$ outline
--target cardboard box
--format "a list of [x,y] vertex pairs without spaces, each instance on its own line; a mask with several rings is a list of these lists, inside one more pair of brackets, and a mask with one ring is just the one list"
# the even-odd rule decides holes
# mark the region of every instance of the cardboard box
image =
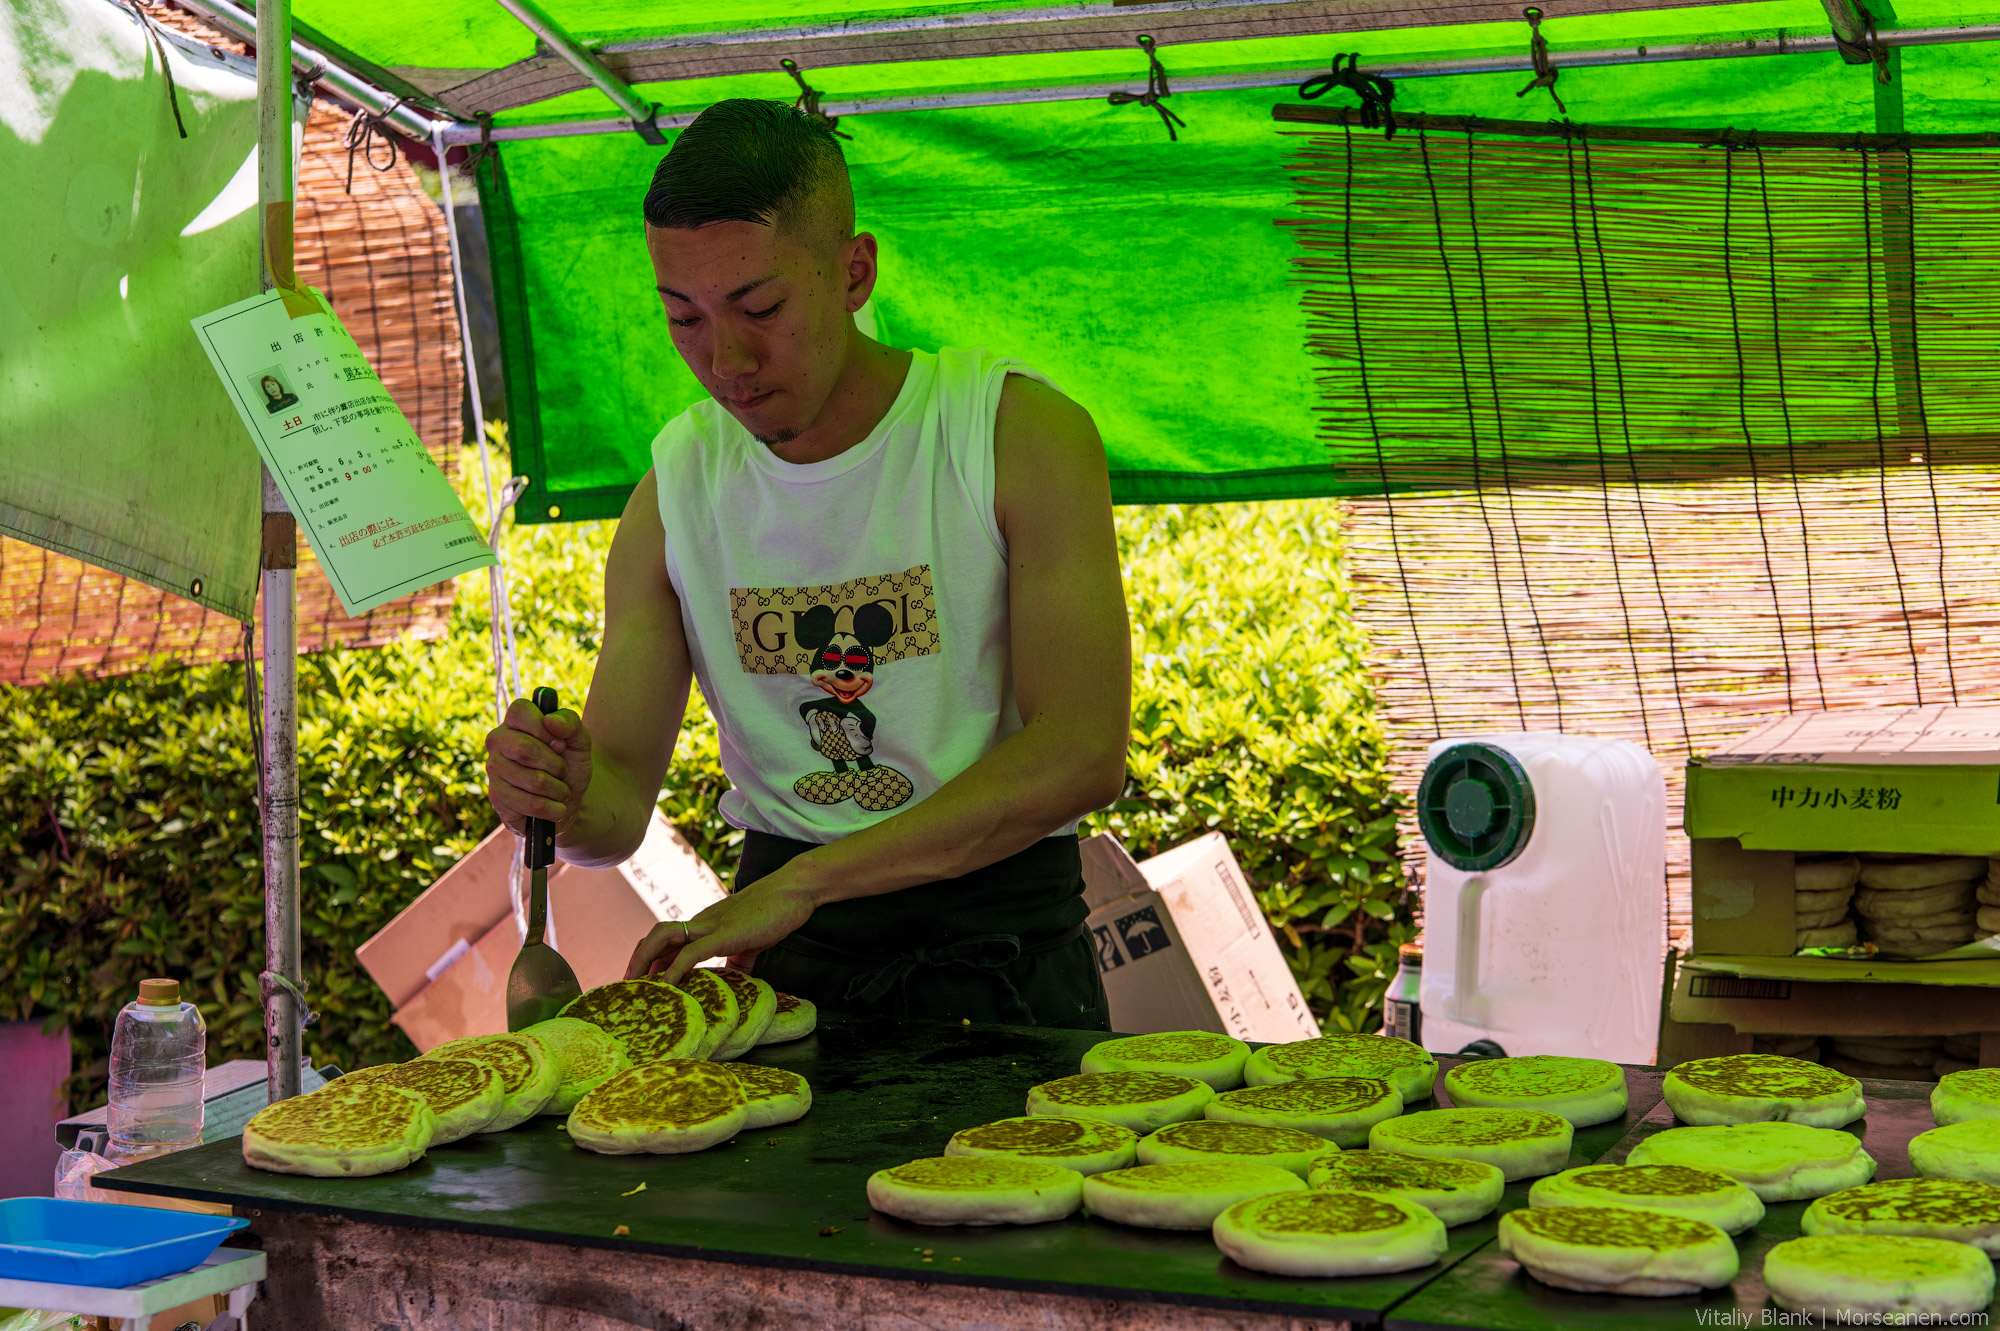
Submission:
[[[1695,955],[1790,957],[1794,949],[1793,867],[1797,853],[1899,853],[1989,855],[2000,848],[2000,708],[1937,706],[1913,709],[1798,713],[1775,721],[1688,765],[1685,827],[1691,842],[1692,950]],[[1936,958],[1886,964],[1914,969],[1972,957],[2000,966],[1999,939],[1979,941]],[[1840,968],[1879,969],[1885,962],[1813,958],[1827,980],[1861,979],[1859,972]]]
[[[454,1038],[505,1030],[505,982],[522,939],[509,888],[510,863],[518,852],[517,838],[500,828],[357,951],[361,962],[397,1007],[392,1019],[422,1051]],[[549,870],[550,938],[586,988],[620,979],[638,939],[660,919],[687,919],[726,895],[721,881],[657,809],[644,842],[631,859],[608,870],[558,864]]]
[[1240,868],[1221,833],[1211,833],[1142,863],[1135,863],[1116,838],[1100,834],[1082,843],[1089,918],[1115,1031],[1134,1034],[1176,1030],[1209,1030],[1257,1042],[1283,1042],[1315,1037],[1320,1033]]

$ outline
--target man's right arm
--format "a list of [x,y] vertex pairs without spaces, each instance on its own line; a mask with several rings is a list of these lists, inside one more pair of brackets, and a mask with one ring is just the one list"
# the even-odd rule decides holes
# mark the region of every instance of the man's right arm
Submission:
[[568,709],[543,717],[529,702],[517,699],[487,739],[489,797],[505,823],[518,832],[528,816],[556,821],[559,859],[588,867],[604,867],[627,859],[642,842],[669,764],[687,702],[693,670],[678,601],[664,566],[664,538],[653,471],[638,483],[620,521],[606,562],[604,629],[601,650],[581,718]]

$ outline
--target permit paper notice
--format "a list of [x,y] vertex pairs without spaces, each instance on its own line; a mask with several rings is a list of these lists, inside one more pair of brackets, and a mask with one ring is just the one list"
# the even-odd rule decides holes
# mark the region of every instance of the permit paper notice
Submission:
[[479,530],[360,350],[317,290],[313,292],[321,312],[290,318],[275,289],[191,320],[195,331],[348,615],[356,616],[407,593],[496,562]]

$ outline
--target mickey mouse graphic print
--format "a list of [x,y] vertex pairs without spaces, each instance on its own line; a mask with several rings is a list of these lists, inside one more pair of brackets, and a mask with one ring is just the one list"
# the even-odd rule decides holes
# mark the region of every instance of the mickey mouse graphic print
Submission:
[[[872,813],[892,810],[910,801],[916,788],[903,772],[876,757],[877,712],[863,700],[878,688],[878,670],[908,658],[935,654],[939,649],[930,566],[922,565],[897,573],[854,579],[836,586],[731,589],[738,658],[745,670],[804,674],[818,693],[797,704],[807,743],[828,765],[801,775],[793,784],[794,793],[813,804],[832,806],[849,800]],[[777,647],[788,635],[789,650]]]
[[653,443],[668,572],[676,590],[698,682],[717,724],[723,767],[731,783],[720,805],[731,824],[794,840],[828,843],[921,801],[1021,727],[1010,671],[1007,549],[993,512],[993,424],[1002,385],[1010,372],[1047,380],[1018,361],[975,350],[916,351],[895,403],[867,439],[823,462],[796,464],[781,461],[713,401],[698,403],[668,425]]

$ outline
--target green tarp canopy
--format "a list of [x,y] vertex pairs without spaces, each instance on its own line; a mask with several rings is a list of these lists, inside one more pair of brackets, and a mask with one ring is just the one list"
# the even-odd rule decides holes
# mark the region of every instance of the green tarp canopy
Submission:
[[[882,276],[872,307],[883,339],[899,346],[981,345],[1020,356],[1052,376],[1099,421],[1120,502],[1257,499],[1342,493],[1315,432],[1315,370],[1290,261],[1295,243],[1276,219],[1297,215],[1285,157],[1297,142],[1271,117],[1274,103],[1298,100],[1291,86],[1203,90],[1201,85],[1327,67],[1337,53],[1359,51],[1361,68],[1523,56],[1529,28],[1513,5],[1467,3],[1441,8],[1361,0],[1314,6],[1324,21],[1271,37],[1228,26],[1302,5],[1145,6],[1184,126],[1172,142],[1153,109],[1090,98],[848,114],[841,118],[862,227],[881,238]],[[644,252],[639,202],[661,150],[629,131],[500,141],[498,181],[483,188],[517,469],[532,478],[516,514],[526,522],[614,516],[647,463],[649,439],[701,392],[673,350]],[[822,0],[548,0],[548,15],[671,118],[735,95],[793,100],[800,88],[778,62],[789,50],[827,104],[974,95],[1047,97],[1051,89],[1145,88],[1147,64],[1128,31],[1074,39],[1087,49],[976,55],[964,34],[1052,13],[971,3],[876,4],[864,12]],[[1992,130],[2000,44],[1965,41],[1892,50],[1887,84],[1832,51],[1566,68],[1557,85],[1571,119],[1581,123],[1851,132],[1963,133]],[[488,113],[497,128],[607,119],[618,113],[494,0],[297,0],[299,34],[381,86],[464,119]],[[1752,42],[1767,50],[1829,34],[1820,0],[1638,8],[1629,0],[1582,0],[1542,22],[1558,69],[1566,52]],[[1517,71],[1399,79],[1395,110],[1519,120],[1558,116],[1552,98]],[[1945,0],[1907,1],[1874,13],[1879,32],[1993,25],[2000,12]],[[1110,23],[1135,11],[1109,3],[1061,6],[1065,21]],[[1194,16],[1230,37],[1198,41]]]

